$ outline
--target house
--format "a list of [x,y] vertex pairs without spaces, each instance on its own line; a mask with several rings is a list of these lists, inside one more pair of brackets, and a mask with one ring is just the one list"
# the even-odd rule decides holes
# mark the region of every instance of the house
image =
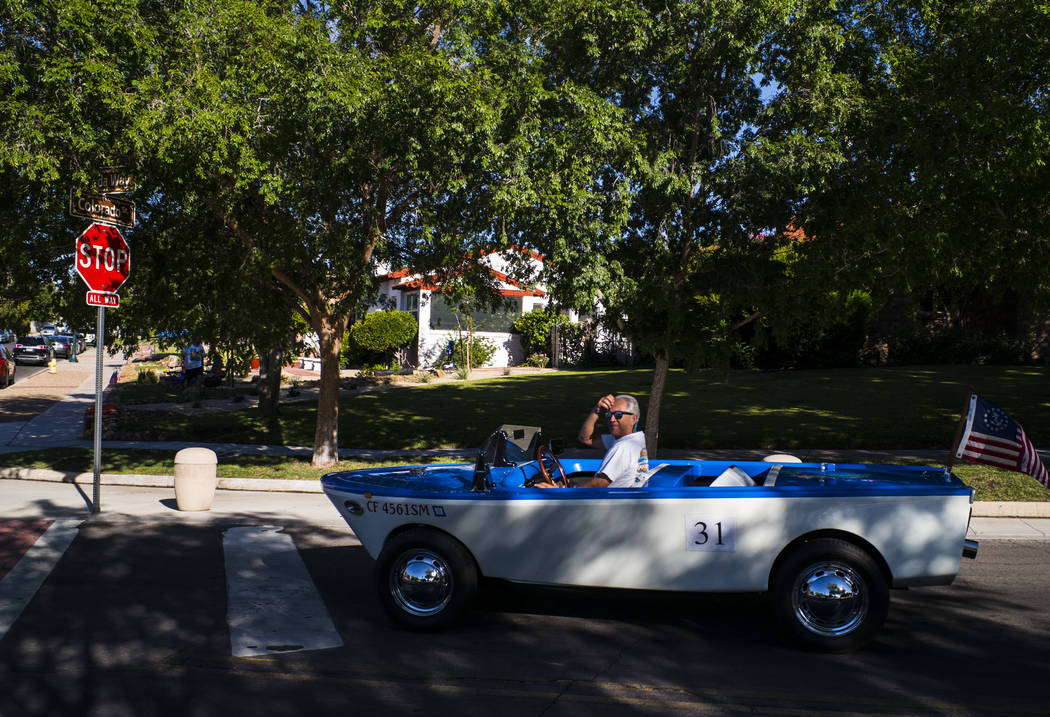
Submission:
[[[409,361],[418,366],[434,366],[442,363],[450,342],[459,336],[461,326],[465,336],[467,329],[466,315],[455,311],[445,300],[440,283],[431,275],[426,276],[404,269],[379,274],[381,301],[388,306],[410,313],[416,317],[418,325],[416,345],[409,352]],[[495,311],[487,310],[472,312],[474,335],[492,342],[497,349],[487,366],[502,367],[519,364],[525,358],[518,336],[511,331],[512,323],[523,313],[546,307],[550,297],[542,287],[523,285],[509,276],[509,259],[505,254],[489,253],[478,259],[487,266],[493,280],[504,300],[504,307]],[[543,257],[531,251],[527,259],[536,275],[542,267]]]

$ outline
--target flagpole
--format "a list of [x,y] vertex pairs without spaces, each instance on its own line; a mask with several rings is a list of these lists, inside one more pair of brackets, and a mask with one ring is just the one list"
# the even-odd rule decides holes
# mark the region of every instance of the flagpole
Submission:
[[971,399],[973,395],[973,387],[970,385],[968,395],[964,405],[964,409],[957,425],[957,429],[949,455],[946,467],[950,470],[954,465],[956,452],[961,439],[965,424],[969,414],[969,410]]

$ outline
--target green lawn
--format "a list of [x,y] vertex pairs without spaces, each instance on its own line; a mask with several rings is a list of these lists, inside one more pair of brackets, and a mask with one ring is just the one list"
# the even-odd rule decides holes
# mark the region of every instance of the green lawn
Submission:
[[[940,366],[900,368],[765,372],[670,372],[661,419],[661,448],[884,449],[949,448],[970,386],[1011,413],[1025,428],[1037,446],[1050,444],[1050,370],[1040,367]],[[543,426],[547,434],[573,445],[580,422],[600,394],[625,392],[637,395],[645,407],[652,372],[641,370],[571,371],[450,383],[408,384],[342,398],[340,405],[340,443],[342,447],[383,449],[476,446],[497,425],[508,422]],[[124,413],[125,428],[140,437],[175,440],[313,445],[316,401],[283,405],[281,418],[271,425],[254,410],[191,415]]]

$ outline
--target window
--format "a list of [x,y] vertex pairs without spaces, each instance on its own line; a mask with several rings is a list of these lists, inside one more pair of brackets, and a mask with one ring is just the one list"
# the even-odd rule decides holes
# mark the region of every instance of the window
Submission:
[[[496,311],[487,310],[473,312],[469,314],[474,318],[474,331],[510,332],[514,321],[521,315],[522,298],[506,298],[504,306]],[[459,321],[465,331],[468,327],[467,315],[462,312],[454,312],[448,305],[440,294],[434,293],[431,298],[430,328],[434,330],[454,330],[458,327],[456,314],[459,313]]]
[[419,292],[404,292],[401,297],[401,310],[410,313],[418,319],[419,307]]

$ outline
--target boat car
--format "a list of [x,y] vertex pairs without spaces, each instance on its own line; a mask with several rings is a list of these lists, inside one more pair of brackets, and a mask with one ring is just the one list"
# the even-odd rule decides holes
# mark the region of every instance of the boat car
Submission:
[[[947,468],[926,466],[811,463],[780,455],[764,461],[651,460],[645,484],[634,488],[569,488],[593,476],[601,462],[596,458],[558,458],[558,443],[547,441],[538,427],[503,425],[488,438],[474,461],[454,464],[410,465],[331,473],[321,477],[323,490],[375,562],[374,583],[384,608],[394,621],[412,629],[444,629],[469,613],[482,577],[539,585],[667,591],[768,593],[778,623],[790,639],[807,648],[839,653],[857,649],[873,639],[888,614],[890,589],[951,584],[964,557],[976,558],[978,543],[966,538],[974,492]],[[565,489],[536,488],[537,482],[551,482]]]

